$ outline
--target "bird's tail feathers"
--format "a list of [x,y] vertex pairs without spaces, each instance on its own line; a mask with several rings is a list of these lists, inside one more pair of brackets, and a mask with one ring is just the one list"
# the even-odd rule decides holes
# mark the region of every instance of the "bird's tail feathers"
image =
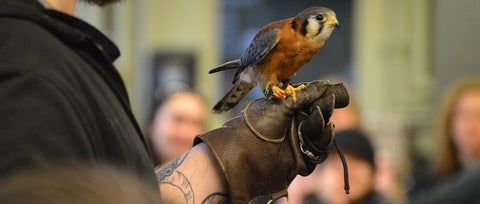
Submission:
[[234,85],[226,95],[214,106],[213,111],[215,113],[220,113],[231,110],[233,108],[250,92],[250,90],[254,88],[254,85],[241,80],[239,80],[234,83]]
[[225,63],[213,69],[208,72],[210,74],[217,72],[223,71],[231,69],[237,69],[241,66],[241,62],[240,59],[236,59]]

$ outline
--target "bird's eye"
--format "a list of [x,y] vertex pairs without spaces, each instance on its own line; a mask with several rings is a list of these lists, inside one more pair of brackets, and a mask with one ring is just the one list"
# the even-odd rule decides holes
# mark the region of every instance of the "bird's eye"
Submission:
[[320,14],[316,16],[315,15],[315,19],[320,22],[322,22],[326,21],[326,16],[324,14]]

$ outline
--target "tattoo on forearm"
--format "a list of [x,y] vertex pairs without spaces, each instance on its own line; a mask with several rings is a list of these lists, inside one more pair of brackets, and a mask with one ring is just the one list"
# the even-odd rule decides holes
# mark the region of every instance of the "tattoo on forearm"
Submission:
[[160,186],[163,185],[169,185],[175,187],[180,190],[184,197],[186,203],[194,203],[194,193],[190,182],[186,176],[181,172],[176,170],[177,167],[181,165],[189,153],[189,151],[181,156],[162,167],[156,174],[157,181],[158,181]]
[[202,202],[202,204],[224,204],[228,203],[228,198],[229,198],[227,194],[216,192],[217,193],[213,193],[206,197]]
[[190,152],[191,151],[188,151],[174,160],[166,164],[162,167],[160,169],[156,174],[157,181],[160,183],[166,179],[166,177],[172,175],[174,170],[183,163],[183,162]]

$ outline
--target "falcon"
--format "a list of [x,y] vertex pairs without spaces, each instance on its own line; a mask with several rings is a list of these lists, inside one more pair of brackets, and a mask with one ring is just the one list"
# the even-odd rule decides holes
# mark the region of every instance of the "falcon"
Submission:
[[219,113],[230,110],[238,104],[255,86],[259,85],[266,97],[272,96],[280,99],[284,99],[289,96],[295,101],[296,99],[296,92],[303,89],[304,85],[293,87],[291,83],[290,77],[298,71],[305,63],[309,62],[322,47],[330,36],[334,29],[340,27],[335,12],[328,8],[324,7],[311,7],[304,10],[294,17],[270,23],[266,25],[259,30],[250,44],[239,59],[233,60],[225,63],[209,71],[209,74],[226,70],[237,69],[233,81],[233,86],[227,94],[214,106],[213,111]]

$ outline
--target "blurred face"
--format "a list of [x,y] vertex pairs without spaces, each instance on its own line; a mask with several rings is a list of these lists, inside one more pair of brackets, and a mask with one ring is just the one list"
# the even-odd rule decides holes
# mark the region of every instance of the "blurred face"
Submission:
[[319,195],[329,201],[329,203],[335,203],[339,204],[344,203],[352,203],[357,202],[366,197],[369,193],[373,191],[374,177],[374,169],[367,161],[358,158],[347,153],[345,155],[349,171],[350,190],[350,194],[346,196],[344,189],[344,184],[343,169],[340,158],[337,154],[330,154],[326,161],[322,164],[319,170],[319,175],[316,190]]
[[156,113],[152,130],[151,140],[153,144],[155,152],[164,163],[175,158],[192,147],[194,137],[198,134],[204,132],[206,112],[205,106],[202,100],[196,95],[189,93],[179,93],[170,97]]
[[359,117],[357,113],[352,104],[349,104],[347,107],[339,109],[335,109],[330,119],[330,121],[334,123],[335,125],[335,130],[338,131],[354,128],[358,127],[359,125]]
[[480,90],[470,90],[460,95],[460,96],[454,109],[452,120],[452,128],[453,140],[459,152],[459,157],[463,164],[468,164],[480,160]]

